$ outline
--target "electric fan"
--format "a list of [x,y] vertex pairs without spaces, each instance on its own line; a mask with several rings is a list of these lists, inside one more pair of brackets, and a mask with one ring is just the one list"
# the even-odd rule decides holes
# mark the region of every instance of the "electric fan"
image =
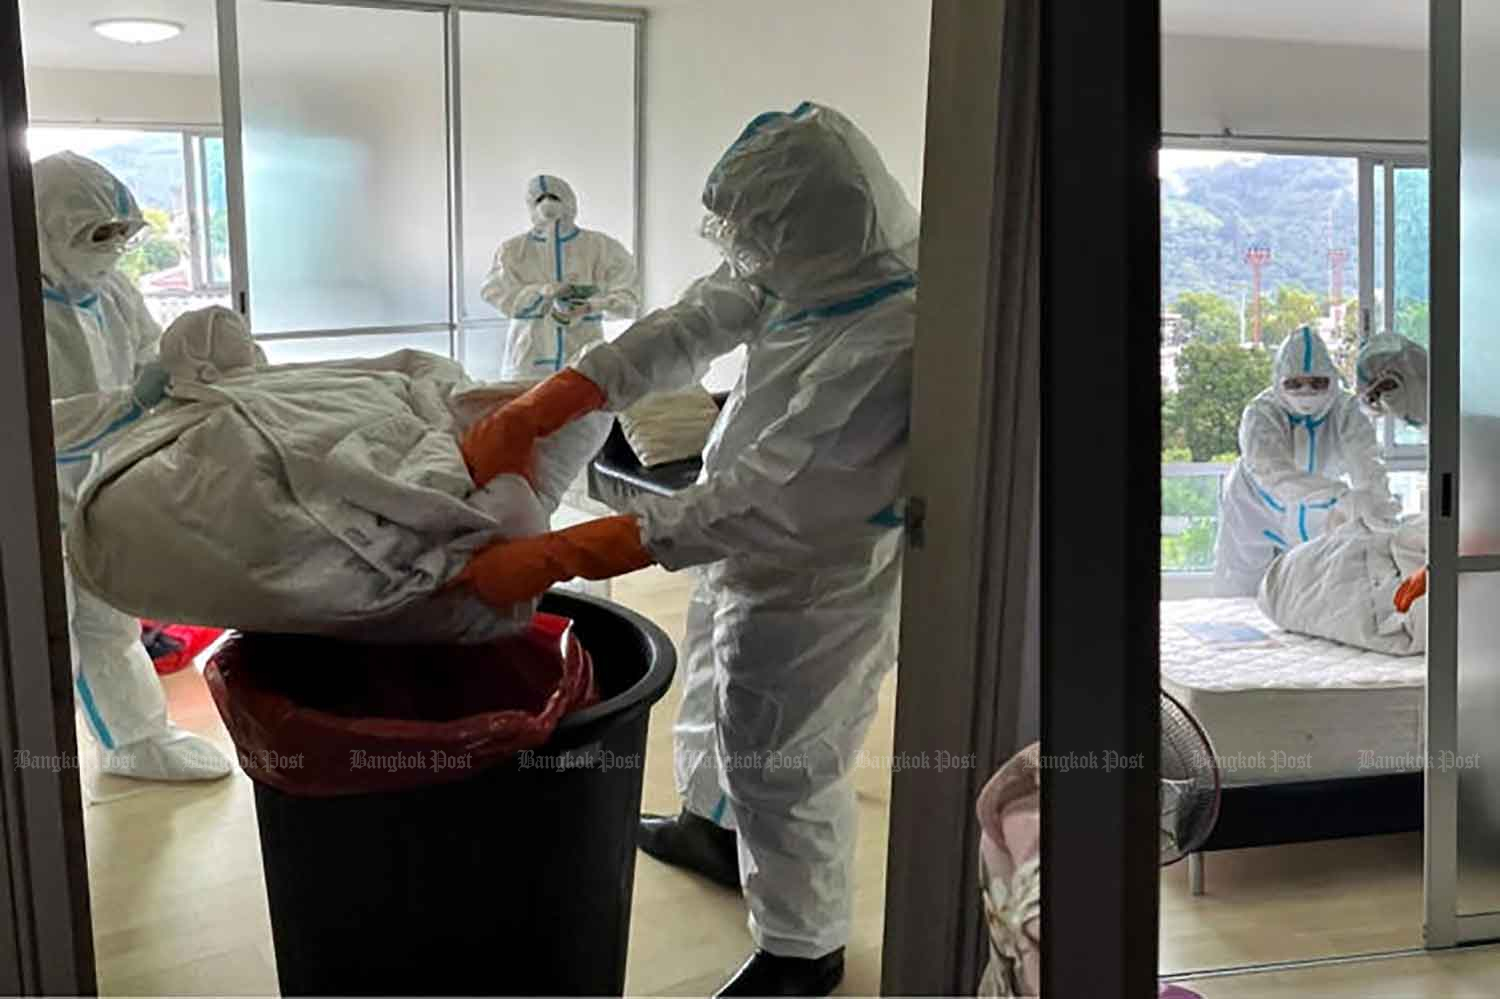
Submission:
[[1220,797],[1220,776],[1210,741],[1200,724],[1180,702],[1163,690],[1161,696],[1160,774],[1161,778],[1160,860],[1163,867],[1177,862],[1196,850],[1207,840],[1217,819]]

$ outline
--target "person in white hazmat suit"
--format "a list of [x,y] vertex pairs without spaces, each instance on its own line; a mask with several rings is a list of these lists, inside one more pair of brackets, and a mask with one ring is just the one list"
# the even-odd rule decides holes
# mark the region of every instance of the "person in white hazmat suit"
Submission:
[[572,188],[560,178],[542,174],[528,181],[525,198],[533,228],[501,244],[480,295],[510,322],[500,374],[503,380],[539,380],[558,371],[584,348],[603,339],[602,319],[633,319],[638,312],[636,263],[629,251],[609,235],[577,226],[578,200]]
[[1360,350],[1356,364],[1357,391],[1362,402],[1374,412],[1397,419],[1414,428],[1425,428],[1427,421],[1428,359],[1427,351],[1416,343],[1400,335],[1387,333],[1374,336]]
[[[68,151],[42,158],[33,165],[51,395],[54,399],[112,390],[128,391],[134,401],[122,418],[132,420],[161,397],[167,378],[155,361],[160,332],[138,292],[115,267],[129,240],[146,225],[130,191],[101,165]],[[219,778],[231,772],[231,762],[211,743],[170,724],[163,690],[142,641],[139,620],[117,611],[77,585],[65,565],[65,574],[76,701],[102,752],[102,771],[118,775],[152,780],[191,780]],[[65,533],[90,463],[60,455],[57,474],[61,525]]]
[[906,458],[915,314],[918,215],[868,139],[849,119],[826,107],[808,104],[755,118],[711,172],[701,199],[710,213],[702,229],[727,259],[716,273],[695,283],[677,304],[653,313],[474,428],[490,455],[512,450],[505,468],[524,468],[532,442],[598,407],[618,412],[651,392],[689,386],[703,377],[711,361],[744,344],[746,364],[708,440],[700,482],[673,497],[637,497],[630,513],[498,546],[478,557],[465,576],[485,599],[504,604],[571,577],[606,578],[656,562],[671,570],[703,566],[687,618],[684,697],[675,732],[680,815],[642,818],[639,843],[646,853],[744,890],[755,951],[719,995],[822,995],[840,982],[850,924],[851,866],[856,814],[850,771],[876,709],[878,688],[895,661],[902,541],[896,509]]
[[1215,582],[1219,596],[1254,596],[1271,561],[1279,554],[1322,534],[1336,508],[1341,520],[1362,520],[1374,526],[1393,524],[1399,508],[1391,496],[1374,429],[1355,396],[1341,388],[1338,373],[1321,338],[1305,326],[1288,337],[1278,350],[1273,367],[1272,384],[1245,408],[1239,430],[1240,454],[1225,484],[1216,549]]

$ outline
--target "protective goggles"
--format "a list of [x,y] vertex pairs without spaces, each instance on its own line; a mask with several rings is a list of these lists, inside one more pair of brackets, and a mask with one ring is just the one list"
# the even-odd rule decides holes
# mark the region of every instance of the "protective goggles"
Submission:
[[1283,391],[1290,395],[1318,395],[1329,390],[1331,383],[1331,378],[1324,376],[1312,376],[1294,376],[1283,379],[1281,386]]
[[709,212],[703,218],[699,227],[699,235],[714,245],[724,257],[736,275],[743,278],[751,276],[769,266],[770,257],[743,234],[735,223]]
[[1385,375],[1377,380],[1363,391],[1361,398],[1366,405],[1372,408],[1377,408],[1382,397],[1386,394],[1400,389],[1401,381],[1393,375]]
[[144,240],[148,227],[139,221],[116,219],[107,222],[103,222],[81,232],[75,240],[75,245],[82,249],[107,250],[124,250]]

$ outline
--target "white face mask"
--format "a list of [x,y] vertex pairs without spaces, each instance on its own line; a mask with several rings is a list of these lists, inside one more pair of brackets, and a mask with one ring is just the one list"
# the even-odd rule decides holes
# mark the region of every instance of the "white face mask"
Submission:
[[566,207],[560,200],[547,199],[536,204],[534,208],[535,215],[540,221],[549,222],[562,219],[566,214]]
[[1331,393],[1326,390],[1321,392],[1305,394],[1292,394],[1283,392],[1284,401],[1291,410],[1301,416],[1313,416],[1319,414],[1328,407]]
[[66,270],[70,278],[93,285],[103,281],[115,268],[125,249],[125,243],[121,242],[82,246],[74,245],[56,253],[59,265]]

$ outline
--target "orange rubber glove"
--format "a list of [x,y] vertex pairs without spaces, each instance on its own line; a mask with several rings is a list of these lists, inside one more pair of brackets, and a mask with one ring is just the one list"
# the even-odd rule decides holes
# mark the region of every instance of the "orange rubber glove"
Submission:
[[1402,613],[1408,612],[1417,599],[1425,595],[1427,588],[1427,567],[1424,567],[1402,581],[1394,597],[1394,605],[1396,610]]
[[469,584],[486,603],[502,608],[537,596],[553,584],[574,578],[607,579],[651,565],[656,561],[641,542],[639,521],[631,515],[617,515],[537,536],[500,542],[478,552],[450,585]]
[[472,425],[460,440],[460,449],[475,485],[481,488],[501,474],[521,474],[533,483],[533,450],[536,441],[559,430],[577,418],[602,408],[606,400],[603,391],[589,379],[572,369],[563,369],[509,403],[499,407]]

